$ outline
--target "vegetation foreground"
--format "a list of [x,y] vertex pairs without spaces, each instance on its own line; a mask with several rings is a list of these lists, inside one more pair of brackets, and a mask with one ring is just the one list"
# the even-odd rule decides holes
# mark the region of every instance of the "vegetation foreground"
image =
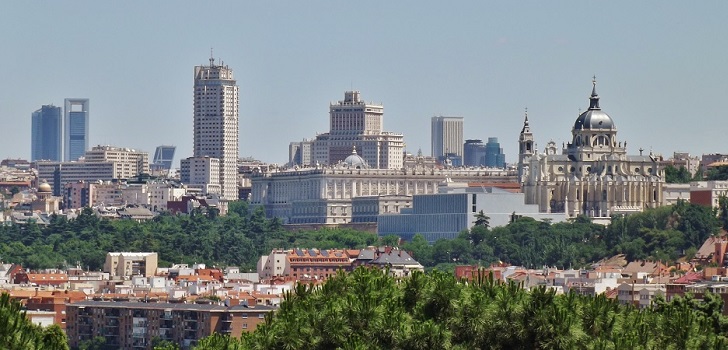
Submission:
[[702,302],[687,296],[668,302],[657,300],[652,309],[639,310],[631,306],[624,306],[603,296],[589,297],[574,294],[560,295],[544,287],[526,290],[514,283],[500,283],[487,276],[479,276],[471,283],[459,283],[453,275],[435,271],[429,274],[415,273],[410,279],[398,280],[376,270],[360,268],[349,274],[340,274],[318,287],[299,285],[286,299],[278,312],[254,332],[238,339],[215,335],[201,340],[195,349],[428,349],[728,349],[728,318],[722,315],[722,299],[709,293]]

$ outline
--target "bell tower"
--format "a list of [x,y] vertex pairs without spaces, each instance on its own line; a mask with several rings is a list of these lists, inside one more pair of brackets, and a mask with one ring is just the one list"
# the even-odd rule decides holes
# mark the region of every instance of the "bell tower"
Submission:
[[525,117],[523,127],[520,133],[519,138],[519,147],[518,170],[518,178],[519,182],[523,182],[524,169],[530,159],[535,153],[534,146],[534,142],[533,135],[530,129],[527,111],[527,107],[525,110]]

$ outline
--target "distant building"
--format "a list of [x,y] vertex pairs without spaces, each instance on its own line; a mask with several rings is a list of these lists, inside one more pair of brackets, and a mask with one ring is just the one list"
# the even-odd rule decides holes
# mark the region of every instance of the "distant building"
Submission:
[[41,108],[32,113],[31,157],[31,161],[43,160],[56,161],[61,161],[63,156],[62,140],[63,130],[63,118],[61,108],[51,105],[43,105]]
[[463,131],[464,125],[462,117],[435,116],[431,118],[431,138],[432,156],[438,159],[438,161],[443,161],[448,154],[452,154],[456,157],[460,157],[461,161],[463,156]]
[[313,141],[308,140],[304,139],[303,141],[293,142],[289,143],[289,165],[292,166],[298,165],[299,166],[313,166]]
[[485,146],[485,157],[484,165],[488,167],[501,168],[505,168],[506,164],[505,159],[505,155],[502,148],[501,148],[497,137],[488,137],[488,142]]
[[104,265],[104,272],[109,273],[110,278],[129,278],[133,276],[144,276],[148,277],[154,275],[158,266],[158,253],[126,252],[108,252],[106,258]]
[[64,161],[74,161],[82,157],[89,147],[89,99],[67,98],[64,103]]
[[486,150],[486,145],[479,139],[470,139],[465,141],[464,147],[463,164],[465,166],[485,166]]
[[207,157],[192,157],[181,160],[180,177],[180,181],[187,186],[199,189],[203,195],[213,194],[218,196],[222,196],[222,185],[220,182],[221,177],[220,172],[221,167],[219,158]]
[[476,215],[481,211],[490,218],[489,223],[491,227],[506,225],[516,218],[523,216],[531,217],[537,220],[547,219],[554,223],[566,220],[565,214],[553,214],[539,213],[538,206],[525,204],[525,196],[521,193],[515,193],[492,186],[488,187],[469,187],[467,183],[448,183],[441,187],[438,194],[422,194],[414,195],[412,201],[412,208],[401,210],[400,214],[380,214],[377,223],[377,233],[381,236],[396,235],[406,240],[410,240],[417,234],[422,234],[430,243],[442,238],[449,239],[455,238],[462,231],[472,228],[476,220]]
[[149,173],[148,153],[132,149],[109,146],[96,146],[85,154],[84,159],[70,162],[57,162],[41,161],[37,162],[38,178],[45,180],[52,186],[54,195],[59,196],[66,184],[75,182],[109,181],[117,179],[126,179],[135,177],[143,173]]
[[423,159],[415,160],[415,167],[395,171],[390,169],[372,169],[361,165],[362,159],[352,154],[346,161],[336,167],[293,169],[281,171],[255,172],[251,175],[252,185],[250,202],[253,207],[264,206],[267,217],[278,217],[286,224],[340,224],[352,222],[352,198],[364,196],[407,196],[437,193],[439,184],[448,179],[457,182],[515,183],[515,173],[509,170],[450,168],[444,169],[428,167]]
[[714,208],[719,208],[719,201],[721,196],[728,196],[728,181],[698,181],[689,183],[690,189],[689,199],[691,204],[697,204]]
[[[359,91],[346,91],[343,100],[329,104],[330,126],[329,132],[317,135],[311,144],[311,165],[331,166],[343,162],[351,153],[354,147],[369,167],[379,169],[401,169],[404,149],[404,139],[403,134],[383,131],[383,105],[362,101]],[[301,157],[299,165],[307,165],[306,158],[308,158],[306,143],[289,145],[289,150],[300,151]]]
[[161,145],[156,148],[154,156],[153,161],[150,165],[150,172],[157,173],[166,175],[172,167],[176,147],[168,145]]
[[220,188],[219,193],[224,200],[238,200],[237,176],[238,172],[237,164],[239,151],[239,118],[238,101],[239,88],[233,75],[233,70],[221,63],[217,65],[211,56],[209,66],[196,66],[194,72],[194,107],[193,158],[200,159],[207,157],[217,159],[218,170],[210,169],[210,174],[217,177],[212,185]]
[[589,108],[578,116],[572,127],[572,140],[563,147],[561,154],[557,154],[556,144],[549,141],[543,153],[537,153],[533,143],[533,136],[530,130],[527,115],[519,140],[519,173],[521,177],[523,191],[529,204],[538,204],[540,212],[557,213],[565,213],[569,217],[580,215],[591,217],[607,223],[613,215],[640,211],[661,206],[663,201],[664,172],[654,154],[644,154],[642,149],[639,155],[627,155],[627,142],[617,140],[617,129],[613,119],[600,108],[600,98],[596,91],[596,81],[593,81],[593,87],[589,102]]

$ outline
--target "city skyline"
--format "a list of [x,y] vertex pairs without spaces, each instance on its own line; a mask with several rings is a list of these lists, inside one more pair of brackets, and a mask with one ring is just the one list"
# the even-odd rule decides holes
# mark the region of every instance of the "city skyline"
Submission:
[[[509,163],[515,163],[524,107],[528,107],[530,123],[539,152],[551,139],[559,145],[569,140],[568,128],[579,110],[589,108],[584,99],[591,75],[597,74],[601,94],[633,154],[640,148],[670,157],[673,151],[687,151],[694,155],[726,151],[721,144],[723,129],[704,125],[721,125],[722,111],[719,101],[728,87],[725,49],[716,44],[724,31],[720,14],[728,8],[724,3],[694,5],[678,3],[542,4],[494,4],[464,3],[454,7],[425,2],[371,5],[358,9],[359,22],[334,14],[348,12],[347,4],[228,4],[216,23],[195,21],[198,11],[189,1],[170,8],[167,3],[147,4],[143,15],[133,6],[87,2],[74,8],[48,3],[14,4],[0,15],[0,29],[17,34],[0,38],[0,43],[10,54],[0,58],[5,67],[33,66],[33,70],[10,70],[0,91],[5,101],[0,108],[0,120],[6,132],[0,142],[1,158],[30,158],[30,113],[42,105],[70,96],[84,96],[94,101],[94,113],[89,132],[90,144],[106,144],[152,151],[159,144],[176,144],[180,155],[191,155],[189,85],[190,67],[203,63],[211,48],[235,70],[240,86],[240,155],[282,164],[286,163],[289,141],[304,139],[328,129],[327,103],[348,90],[359,90],[368,100],[382,102],[387,111],[384,129],[403,133],[408,153],[430,149],[428,121],[434,115],[461,115],[465,122],[464,139],[498,138]],[[74,19],[57,23],[50,19],[61,17]],[[345,25],[346,31],[331,30]]]

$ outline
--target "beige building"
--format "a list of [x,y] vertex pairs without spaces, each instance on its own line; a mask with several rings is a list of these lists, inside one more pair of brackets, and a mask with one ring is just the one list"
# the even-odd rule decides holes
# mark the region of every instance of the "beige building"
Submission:
[[572,127],[572,141],[566,144],[558,155],[555,142],[549,142],[542,153],[536,152],[528,123],[527,117],[519,141],[520,154],[518,167],[523,190],[528,204],[538,204],[541,212],[565,213],[570,217],[585,215],[590,217],[607,219],[613,214],[636,212],[662,205],[663,198],[664,175],[657,158],[651,154],[645,155],[640,148],[640,155],[627,155],[627,142],[618,141],[616,125],[611,117],[601,110],[594,83],[588,110],[580,114]]
[[205,182],[208,191],[218,186],[222,198],[226,200],[238,200],[237,176],[238,170],[237,164],[239,151],[239,124],[238,95],[239,89],[233,76],[233,70],[221,63],[216,65],[211,56],[209,66],[196,66],[194,72],[194,111],[193,154],[194,159],[201,159],[207,157],[219,160],[216,164],[208,163],[208,165],[218,165],[217,171],[210,170],[208,180],[213,182]]
[[448,154],[452,154],[462,158],[463,154],[464,140],[463,134],[464,124],[462,117],[435,116],[431,118],[431,138],[432,156],[439,160],[444,159]]
[[154,276],[158,266],[158,257],[157,253],[126,252],[108,252],[106,258],[104,265],[104,272],[109,273],[110,278],[130,278],[134,276],[146,276],[144,277]]
[[[198,189],[202,195],[214,194],[220,196],[223,190],[222,188],[220,171],[221,167],[221,163],[219,159],[205,156],[206,157],[192,157],[181,160],[180,177],[180,181],[187,186]],[[236,182],[237,180],[237,172],[236,174]],[[237,192],[237,184],[236,189]]]
[[335,165],[346,159],[352,153],[352,148],[356,148],[368,167],[380,169],[401,169],[403,165],[404,139],[403,134],[383,131],[383,105],[362,101],[359,91],[346,91],[343,100],[330,104],[330,127],[329,132],[317,135],[313,141],[293,142],[289,147],[289,154],[291,164],[302,166],[311,165]]
[[97,146],[86,152],[86,156],[78,161],[66,162],[54,162],[40,161],[36,164],[39,179],[46,180],[53,188],[54,195],[61,196],[61,192],[65,185],[69,183],[101,181],[109,181],[117,179],[123,179],[134,178],[140,174],[149,172],[149,162],[147,153],[138,151],[132,149],[109,146]]

